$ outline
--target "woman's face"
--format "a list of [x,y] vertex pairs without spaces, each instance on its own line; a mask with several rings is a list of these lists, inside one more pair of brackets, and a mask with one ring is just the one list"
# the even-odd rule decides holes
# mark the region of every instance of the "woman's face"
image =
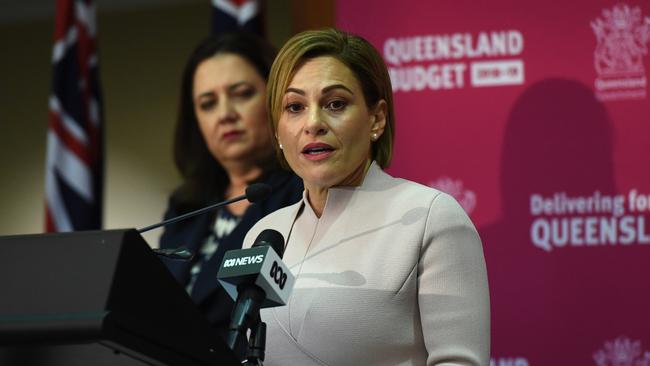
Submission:
[[307,188],[327,188],[338,185],[356,185],[361,183],[370,154],[371,141],[381,135],[385,121],[384,115],[385,103],[379,103],[372,111],[367,107],[361,86],[357,79],[349,68],[333,57],[325,56],[308,60],[298,68],[283,97],[282,111],[277,128],[277,140],[283,147],[284,156],[294,172],[302,178]]
[[253,66],[243,58],[235,54],[224,53],[205,60],[199,64],[194,74],[193,87],[193,100],[199,128],[210,152],[224,166],[234,162],[256,163],[272,154],[271,133],[267,122],[265,100],[265,82]]

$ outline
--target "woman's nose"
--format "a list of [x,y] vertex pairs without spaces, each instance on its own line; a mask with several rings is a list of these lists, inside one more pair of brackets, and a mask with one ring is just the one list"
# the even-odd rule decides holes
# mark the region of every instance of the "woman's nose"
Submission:
[[328,126],[325,121],[320,108],[312,108],[308,116],[304,131],[308,134],[316,136],[326,134],[328,130]]
[[232,102],[229,98],[223,98],[218,105],[217,112],[218,123],[222,124],[225,123],[231,123],[237,120],[237,112]]

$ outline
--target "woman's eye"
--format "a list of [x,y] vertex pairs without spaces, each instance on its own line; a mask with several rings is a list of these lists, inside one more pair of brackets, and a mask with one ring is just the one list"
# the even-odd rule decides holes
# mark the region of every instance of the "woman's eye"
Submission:
[[207,100],[199,103],[199,108],[204,111],[207,111],[215,107],[216,105],[216,101],[214,100]]
[[284,109],[291,113],[297,113],[303,110],[305,108],[299,103],[289,103]]
[[255,90],[252,88],[247,88],[245,89],[239,90],[234,93],[234,96],[239,98],[246,99],[250,98],[251,97],[255,94]]
[[334,100],[327,103],[326,108],[333,111],[340,111],[344,109],[347,106],[347,102],[343,100]]

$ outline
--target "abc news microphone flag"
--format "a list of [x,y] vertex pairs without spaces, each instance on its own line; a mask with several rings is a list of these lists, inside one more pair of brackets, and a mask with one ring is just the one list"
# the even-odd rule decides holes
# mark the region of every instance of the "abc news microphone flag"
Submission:
[[57,0],[53,51],[52,56],[52,88],[49,98],[49,121],[47,135],[45,228],[47,232],[55,232],[102,229],[103,177],[103,134],[102,107],[99,81],[96,36],[95,5],[91,0]]

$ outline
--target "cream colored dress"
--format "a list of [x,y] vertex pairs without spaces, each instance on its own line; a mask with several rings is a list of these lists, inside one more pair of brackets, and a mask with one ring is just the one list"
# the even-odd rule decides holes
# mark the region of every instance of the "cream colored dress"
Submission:
[[250,247],[259,233],[268,228],[280,231],[287,241],[284,260],[296,277],[296,283],[288,305],[260,311],[268,327],[265,366],[352,365],[489,365],[489,296],[485,263],[480,239],[470,220],[454,199],[442,192],[408,181],[391,177],[373,163],[360,187],[330,188],[324,212],[319,219],[305,200],[266,216],[249,231],[244,242],[244,247]]

